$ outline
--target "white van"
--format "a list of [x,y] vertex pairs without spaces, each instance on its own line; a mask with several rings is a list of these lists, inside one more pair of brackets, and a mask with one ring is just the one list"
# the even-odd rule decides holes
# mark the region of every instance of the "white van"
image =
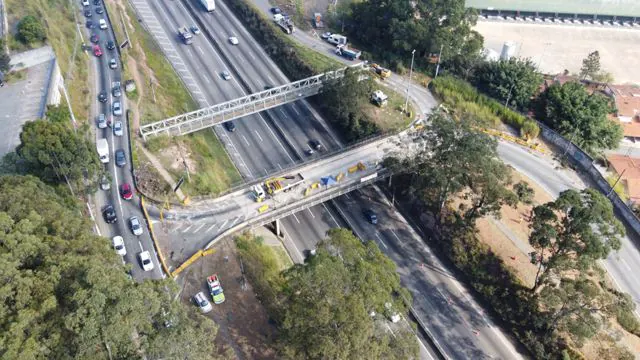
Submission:
[[82,4],[85,8],[86,7],[90,6],[89,0],[82,0]]
[[107,25],[105,19],[100,19],[99,21],[99,25],[100,29],[105,30],[107,29]]

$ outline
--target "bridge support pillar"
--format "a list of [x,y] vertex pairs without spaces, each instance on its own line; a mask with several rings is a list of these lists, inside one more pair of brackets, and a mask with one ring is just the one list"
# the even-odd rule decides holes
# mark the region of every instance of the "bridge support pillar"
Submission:
[[282,231],[281,230],[281,225],[279,219],[277,220],[275,220],[275,230],[276,236],[280,237],[284,237],[284,235]]

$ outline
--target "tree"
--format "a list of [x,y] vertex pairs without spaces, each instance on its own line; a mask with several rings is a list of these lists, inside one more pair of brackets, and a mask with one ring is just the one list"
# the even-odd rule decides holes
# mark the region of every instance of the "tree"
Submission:
[[[168,280],[137,283],[127,277],[126,270],[106,239],[93,234],[88,219],[81,217],[73,199],[63,198],[49,186],[32,176],[1,176],[0,181],[0,229],[2,236],[0,243],[0,295],[2,299],[0,323],[0,352],[3,359],[124,359],[139,358],[141,352],[156,358],[179,358],[208,359],[213,354],[216,329],[212,321],[198,313],[194,307],[187,308],[172,299],[180,290],[173,281]],[[171,327],[164,327],[167,319],[171,320]],[[137,340],[131,338],[134,331],[139,335]]]
[[517,196],[519,201],[525,204],[529,205],[533,203],[533,197],[535,193],[534,189],[530,187],[528,183],[524,181],[520,181],[513,186],[513,188]]
[[589,188],[580,192],[569,190],[562,192],[555,201],[537,206],[533,209],[533,219],[530,226],[532,230],[529,241],[535,251],[531,253],[531,262],[538,267],[537,273],[532,291],[534,292],[552,276],[559,277],[564,271],[571,270],[585,271],[593,268],[597,260],[606,258],[611,250],[618,250],[620,246],[620,237],[625,233],[622,225],[614,216],[611,202],[596,190]]
[[29,45],[46,40],[46,32],[44,28],[38,19],[31,15],[27,15],[21,19],[17,26],[17,31],[16,38],[23,43]]
[[597,50],[590,53],[582,62],[582,66],[580,70],[580,78],[584,79],[588,78],[593,80],[597,75],[600,71],[601,66],[600,63],[600,56]]
[[623,136],[622,128],[616,123],[606,118],[612,110],[607,98],[596,93],[590,95],[581,83],[569,82],[562,85],[555,84],[551,86],[540,96],[537,111],[538,118],[588,152],[595,152],[599,149],[609,149],[616,148]]
[[602,71],[593,76],[593,80],[598,82],[605,83],[610,84],[608,83],[613,83],[615,80],[613,74],[609,72],[603,71]]
[[68,123],[54,122],[39,120],[25,123],[20,138],[21,142],[16,151],[24,162],[29,172],[48,182],[63,182],[67,179],[72,183],[81,184],[85,174],[89,180],[93,180],[100,169],[100,164],[93,144],[79,134],[70,130]]
[[489,214],[498,216],[500,207],[504,204],[514,205],[516,201],[515,194],[506,188],[511,183],[510,170],[498,159],[495,140],[484,134],[474,131],[467,122],[452,120],[442,113],[436,112],[431,117],[421,136],[421,140],[425,146],[424,150],[415,156],[405,160],[391,159],[386,160],[386,165],[400,173],[410,173],[414,177],[412,189],[407,191],[413,191],[435,210],[437,220],[441,220],[444,210],[452,201],[454,196],[459,195],[463,200],[460,209],[468,223],[472,225],[476,218]]
[[46,119],[52,122],[63,123],[68,124],[71,120],[71,114],[68,106],[60,105],[48,105],[47,110],[45,115]]
[[543,79],[541,75],[537,72],[536,67],[530,59],[519,59],[514,57],[507,60],[491,61],[485,62],[477,69],[474,82],[480,90],[503,103],[508,102],[508,105],[514,106],[520,109],[527,109],[531,98],[536,94]]
[[11,60],[9,54],[5,51],[3,47],[0,47],[0,71],[1,73],[5,73],[9,71],[10,69],[10,62]]
[[319,243],[316,255],[310,257],[305,265],[297,265],[285,273],[287,284],[285,288],[286,299],[281,306],[282,318],[279,342],[283,357],[293,359],[352,359],[356,357],[366,359],[398,359],[415,358],[417,354],[417,343],[411,333],[400,331],[392,335],[371,318],[370,313],[384,314],[386,310],[385,304],[390,303],[402,313],[406,310],[402,297],[410,301],[408,292],[401,287],[394,263],[383,254],[374,242],[363,243],[347,229],[333,229],[328,232],[328,238]]

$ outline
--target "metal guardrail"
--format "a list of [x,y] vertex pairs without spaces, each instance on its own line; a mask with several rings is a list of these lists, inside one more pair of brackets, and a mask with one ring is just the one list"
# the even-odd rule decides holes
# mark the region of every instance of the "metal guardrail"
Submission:
[[360,63],[351,66],[317,75],[263,91],[183,114],[142,126],[140,132],[144,140],[151,136],[155,136],[163,134],[171,136],[178,136],[187,134],[235,119],[263,111],[318,94],[324,85],[328,81],[341,79],[348,68],[364,68],[365,63]]

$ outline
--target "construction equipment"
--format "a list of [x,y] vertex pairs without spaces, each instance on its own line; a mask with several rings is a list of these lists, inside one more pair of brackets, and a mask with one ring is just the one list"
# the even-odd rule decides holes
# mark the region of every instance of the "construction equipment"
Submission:
[[277,194],[277,193],[286,191],[305,181],[301,174],[298,174],[269,179],[264,182],[264,186],[268,194],[273,195]]
[[222,287],[217,274],[213,274],[207,278],[207,282],[209,289],[210,293],[215,304],[222,304],[225,300],[225,298]]
[[265,212],[269,209],[269,205],[265,204],[258,208],[258,213],[261,214]]
[[379,76],[383,80],[387,78],[391,75],[391,71],[375,63],[372,63],[370,69]]
[[261,184],[258,184],[252,187],[252,193],[256,202],[260,202],[264,201],[266,197],[265,194],[265,193]]

